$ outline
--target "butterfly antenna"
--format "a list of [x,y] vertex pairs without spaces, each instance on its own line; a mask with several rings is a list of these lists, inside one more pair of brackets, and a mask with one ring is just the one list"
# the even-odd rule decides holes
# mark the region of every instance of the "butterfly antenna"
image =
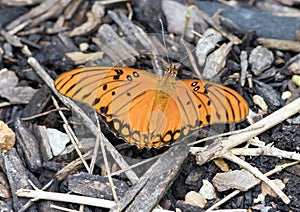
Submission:
[[204,39],[199,43],[198,43],[196,47],[195,47],[188,53],[183,57],[180,59],[179,64],[180,64],[191,54],[195,51],[196,51],[197,47],[205,41],[205,40],[214,35],[213,33],[210,34],[204,37]]
[[168,63],[170,66],[170,61],[168,53],[166,44],[165,35],[164,26],[161,18],[158,18],[160,22],[161,26],[162,36],[164,46],[166,50],[166,55]]

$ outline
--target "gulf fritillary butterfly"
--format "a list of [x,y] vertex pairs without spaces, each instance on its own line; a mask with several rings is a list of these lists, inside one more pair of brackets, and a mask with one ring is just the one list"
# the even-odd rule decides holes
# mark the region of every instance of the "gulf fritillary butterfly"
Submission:
[[104,118],[109,127],[120,137],[129,143],[137,145],[139,148],[148,147],[159,147],[170,144],[175,141],[204,126],[215,123],[239,122],[247,116],[248,112],[248,104],[237,92],[227,87],[211,82],[194,79],[180,80],[175,80],[177,72],[173,64],[166,71],[162,78],[148,72],[132,68],[105,66],[79,68],[62,74],[55,80],[55,86],[58,91],[64,95],[71,98],[88,104],[98,111]]

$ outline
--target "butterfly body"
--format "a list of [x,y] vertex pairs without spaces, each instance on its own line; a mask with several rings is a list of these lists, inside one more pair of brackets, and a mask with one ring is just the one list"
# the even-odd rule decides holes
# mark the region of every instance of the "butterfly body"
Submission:
[[176,76],[177,72],[173,66],[170,66],[162,78],[150,73],[136,69],[131,68],[102,66],[104,67],[86,67],[73,70],[62,74],[56,79],[55,84],[58,91],[66,96],[86,103],[94,108],[102,115],[109,126],[117,135],[129,143],[134,144],[141,148],[144,147],[160,147],[164,145],[169,144],[185,136],[203,126],[215,123],[228,122],[237,122],[242,120],[248,115],[248,106],[245,100],[236,92],[231,89],[221,85],[210,82],[192,79],[186,80],[176,80]]

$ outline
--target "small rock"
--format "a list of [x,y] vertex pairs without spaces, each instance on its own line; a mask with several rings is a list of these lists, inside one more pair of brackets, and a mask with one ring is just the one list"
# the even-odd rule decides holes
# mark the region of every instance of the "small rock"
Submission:
[[231,172],[223,173],[219,173],[214,177],[212,181],[214,186],[216,187],[218,191],[225,191],[231,189],[237,189],[242,191],[246,191],[248,190],[260,182],[257,178],[256,178],[249,172],[245,170],[236,170]]
[[300,125],[300,115],[296,116],[296,117],[292,119],[292,124],[299,125]]
[[191,191],[186,194],[184,203],[187,204],[194,206],[201,207],[199,208],[204,208],[207,202],[207,201],[202,195],[197,192],[193,191]]
[[80,43],[79,47],[81,52],[88,50],[89,46],[89,44],[84,42],[85,43]]
[[292,96],[292,93],[289,91],[284,91],[281,96],[282,101],[283,100],[286,100]]
[[48,128],[47,131],[48,136],[50,145],[54,156],[56,156],[58,155],[65,149],[66,145],[70,140],[67,134],[63,133],[60,131],[56,129]]
[[292,80],[297,86],[300,86],[300,76],[297,75],[293,75]]
[[215,190],[215,189],[211,183],[207,180],[204,179],[203,181],[202,179],[203,185],[201,188],[199,192],[205,199],[209,200],[216,199],[217,197]]
[[262,97],[258,95],[254,95],[253,98],[253,102],[257,105],[265,112],[267,112],[268,108],[268,106]]
[[253,49],[250,55],[249,59],[249,63],[250,63],[252,68],[252,72],[256,75],[258,75],[260,74],[268,68],[270,67],[274,60],[274,57],[272,52],[266,48],[265,48],[261,46],[258,46],[254,49]]
[[9,128],[7,124],[6,124],[2,121],[0,121],[0,152],[8,151],[12,149],[15,143],[15,133]]
[[299,59],[293,62],[289,65],[288,70],[291,74],[300,74],[300,61]]

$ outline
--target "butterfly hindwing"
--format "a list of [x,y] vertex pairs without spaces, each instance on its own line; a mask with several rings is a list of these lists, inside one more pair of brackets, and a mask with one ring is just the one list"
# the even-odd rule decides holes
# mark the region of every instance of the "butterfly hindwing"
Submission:
[[189,125],[196,127],[196,128],[211,124],[217,123],[238,122],[242,120],[247,116],[248,112],[248,105],[246,101],[235,91],[227,87],[212,82],[199,80],[188,79],[188,80],[177,81],[181,84],[176,87],[178,98],[184,103],[181,103],[182,107],[181,108],[182,111],[189,111],[189,113],[184,112],[185,120],[188,120]]

